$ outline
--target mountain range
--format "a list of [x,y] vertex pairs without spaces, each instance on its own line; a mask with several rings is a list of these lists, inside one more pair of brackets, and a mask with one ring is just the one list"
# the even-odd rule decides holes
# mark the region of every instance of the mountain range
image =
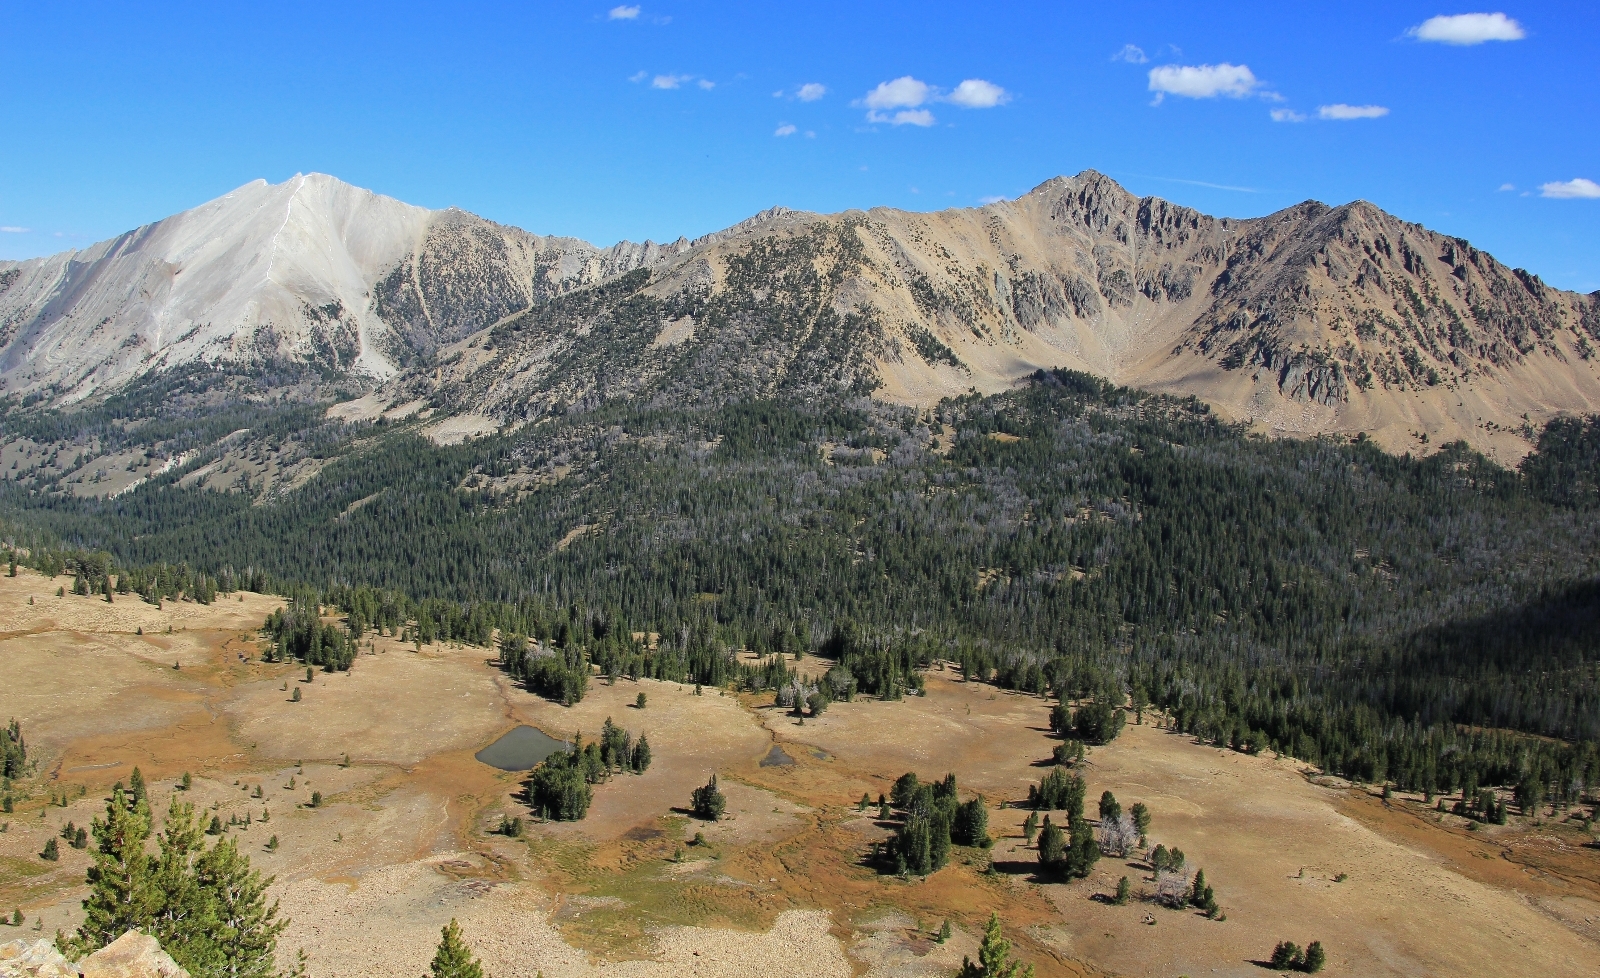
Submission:
[[1358,201],[1336,207],[1309,201],[1257,219],[1215,218],[1155,197],[1135,197],[1104,174],[1050,179],[1019,199],[925,214],[882,208],[825,215],[775,208],[702,239],[598,247],[573,238],[540,236],[452,209],[431,212],[313,173],[274,185],[258,180],[204,205],[79,251],[0,265],[0,394],[61,405],[88,401],[168,370],[197,364],[243,372],[290,364],[356,382],[365,396],[335,409],[354,418],[421,404],[456,418],[446,437],[494,429],[619,396],[696,403],[844,391],[925,407],[947,396],[1002,391],[1041,367],[1071,367],[1139,388],[1198,397],[1223,415],[1276,435],[1365,434],[1395,452],[1460,439],[1504,460],[1525,455],[1543,422],[1558,414],[1600,411],[1600,296],[1559,291],[1471,246]]

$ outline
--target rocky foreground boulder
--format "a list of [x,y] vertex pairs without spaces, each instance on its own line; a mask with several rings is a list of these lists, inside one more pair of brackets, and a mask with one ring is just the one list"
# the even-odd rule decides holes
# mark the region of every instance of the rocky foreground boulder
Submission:
[[77,962],[69,961],[48,938],[29,943],[20,939],[0,945],[0,978],[190,978],[189,973],[164,952],[155,938],[131,929],[109,945]]

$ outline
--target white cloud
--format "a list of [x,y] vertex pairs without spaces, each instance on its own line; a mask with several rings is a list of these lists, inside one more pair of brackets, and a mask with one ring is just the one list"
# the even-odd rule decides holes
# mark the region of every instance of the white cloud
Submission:
[[922,104],[930,99],[934,93],[933,87],[908,75],[886,82],[881,83],[864,97],[863,103],[867,108],[875,111],[901,107],[913,108]]
[[774,131],[774,136],[779,137],[786,137],[792,135],[798,131],[796,126],[792,124],[782,124]]
[[608,14],[608,18],[612,20],[632,20],[637,18],[642,10],[639,5],[619,5],[609,10]]
[[1130,43],[1125,45],[1111,56],[1111,60],[1126,62],[1132,64],[1140,64],[1147,63],[1148,58],[1144,51],[1139,47]]
[[628,81],[633,83],[637,83],[648,77],[648,72],[642,70],[637,72],[633,75],[629,76]]
[[659,89],[677,89],[683,83],[691,80],[693,76],[685,75],[666,74],[656,76],[651,80],[652,87]]
[[969,108],[989,108],[1004,104],[1010,100],[1011,95],[1002,87],[981,79],[969,79],[961,82],[949,96],[945,97],[944,101]]
[[807,130],[804,135],[808,138],[816,138],[816,134],[815,131]]
[[936,120],[930,111],[923,109],[905,109],[896,112],[891,115],[874,111],[868,112],[867,121],[874,123],[888,123],[896,126],[909,124],[921,127],[928,127],[934,125]]
[[1406,32],[1417,40],[1463,46],[1474,45],[1490,41],[1516,41],[1526,37],[1525,29],[1515,20],[1499,12],[1435,16]]
[[697,83],[702,90],[712,90],[715,86],[715,82],[705,79],[701,79]]
[[989,205],[1007,200],[1006,196],[992,195],[979,198],[980,204],[985,205]]
[[1540,195],[1547,198],[1566,199],[1600,199],[1600,184],[1586,178],[1576,178],[1569,181],[1548,182],[1540,185]]
[[1220,96],[1239,98],[1248,96],[1260,83],[1247,66],[1224,63],[1217,65],[1181,66],[1177,65],[1162,66],[1149,71],[1149,90],[1157,93],[1157,104],[1167,93],[1190,98],[1210,98]]
[[0,226],[0,233],[15,233],[20,234],[25,233],[29,233],[31,229],[23,227],[13,226]]
[[819,100],[827,93],[827,88],[819,83],[807,83],[800,86],[795,95],[802,101],[807,102]]
[[1297,123],[1306,121],[1307,117],[1303,114],[1287,108],[1279,108],[1270,111],[1270,117],[1275,122],[1282,122]]
[[1499,186],[1496,192],[1503,192],[1514,191],[1517,189],[1515,185],[1508,182]]
[[1318,115],[1320,119],[1343,121],[1380,118],[1389,114],[1389,109],[1385,107],[1376,105],[1366,105],[1354,106],[1341,103],[1319,106]]

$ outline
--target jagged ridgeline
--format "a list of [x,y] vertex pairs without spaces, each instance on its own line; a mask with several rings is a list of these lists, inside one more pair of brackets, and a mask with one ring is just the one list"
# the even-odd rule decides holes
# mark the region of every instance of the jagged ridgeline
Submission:
[[[1593,742],[1600,733],[1600,612],[1596,596],[1600,543],[1591,465],[1600,434],[1594,421],[1552,424],[1520,471],[1504,468],[1458,444],[1422,457],[1392,456],[1361,440],[1266,440],[1217,419],[1201,401],[1137,393],[1076,372],[1051,371],[1004,395],[956,397],[924,412],[853,396],[825,377],[775,397],[695,401],[622,397],[565,406],[514,432],[442,447],[401,426],[326,426],[337,456],[295,489],[270,499],[185,485],[176,471],[111,500],[5,490],[4,516],[75,546],[103,549],[129,565],[179,561],[214,574],[237,567],[321,588],[336,603],[355,604],[353,584],[392,590],[434,606],[372,600],[363,621],[393,618],[488,643],[495,627],[545,637],[589,660],[627,655],[630,634],[659,634],[659,644],[627,669],[718,684],[741,680],[728,650],[805,644],[838,655],[861,689],[908,692],[914,668],[940,657],[1009,688],[1156,702],[1197,735],[1247,751],[1275,746],[1339,772],[1421,788],[1542,778],[1563,792],[1578,778],[1600,778]],[[754,332],[807,309],[805,275],[787,299],[724,308]],[[841,258],[826,235],[793,243],[816,251],[820,277]],[[618,284],[606,309],[625,309],[638,293]],[[816,376],[797,358],[773,378]]]

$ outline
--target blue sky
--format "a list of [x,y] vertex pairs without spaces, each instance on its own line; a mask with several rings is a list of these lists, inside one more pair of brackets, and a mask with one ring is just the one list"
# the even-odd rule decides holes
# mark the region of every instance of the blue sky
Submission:
[[705,234],[774,204],[821,211],[881,205],[927,210],[1019,194],[1054,175],[1098,168],[1137,193],[1157,195],[1215,214],[1253,217],[1311,197],[1334,204],[1363,197],[1406,219],[1461,237],[1564,288],[1600,290],[1600,6],[1590,2],[1488,6],[1427,3],[757,4],[673,2],[416,5],[324,2],[315,4],[8,3],[0,43],[5,138],[0,153],[0,258],[27,257],[84,245],[203,202],[250,180],[318,170],[425,207],[459,206],[504,223],[598,242]]

